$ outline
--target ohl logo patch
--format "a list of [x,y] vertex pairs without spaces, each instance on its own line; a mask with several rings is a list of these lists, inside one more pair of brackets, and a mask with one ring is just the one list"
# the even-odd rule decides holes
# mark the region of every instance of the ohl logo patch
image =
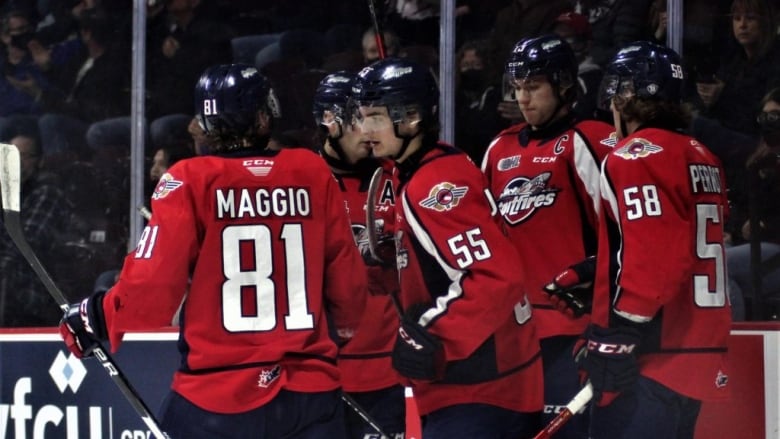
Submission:
[[540,208],[551,206],[555,201],[558,191],[548,187],[548,182],[551,176],[551,172],[544,172],[532,178],[522,177],[518,177],[511,180],[502,191],[498,199],[499,211],[502,216],[508,224],[516,225],[528,219]]
[[458,205],[460,201],[468,191],[468,187],[457,187],[451,183],[443,182],[434,186],[430,191],[428,197],[419,202],[420,206],[438,211],[450,210]]

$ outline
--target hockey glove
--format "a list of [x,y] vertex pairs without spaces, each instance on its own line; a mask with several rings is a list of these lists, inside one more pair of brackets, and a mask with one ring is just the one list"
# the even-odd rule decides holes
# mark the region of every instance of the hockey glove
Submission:
[[68,349],[78,358],[84,358],[92,356],[94,349],[99,346],[100,342],[107,339],[107,333],[103,317],[102,307],[103,293],[99,293],[76,304],[71,304],[60,322],[60,333]]
[[444,350],[440,341],[417,322],[418,317],[408,311],[402,318],[392,354],[392,366],[400,374],[405,377],[418,380],[426,380],[430,381],[442,378],[444,370]]
[[552,282],[543,287],[543,291],[548,294],[549,299],[557,309],[575,318],[591,312],[593,293],[593,283],[595,276],[596,260],[593,255],[580,262],[570,266],[565,270],[556,276]]
[[613,328],[603,328],[596,325],[590,325],[585,333],[585,339],[579,352],[575,352],[578,366],[583,373],[583,378],[590,380],[594,391],[594,399],[598,406],[605,406],[610,404],[620,393],[629,389],[635,385],[639,375],[636,353],[640,342],[639,332],[634,329],[625,327]]
[[396,255],[395,240],[392,234],[384,233],[384,220],[376,219],[377,247],[375,250],[376,258],[371,253],[369,244],[368,233],[369,229],[367,227],[362,229],[357,237],[357,244],[364,261],[367,266],[396,267]]

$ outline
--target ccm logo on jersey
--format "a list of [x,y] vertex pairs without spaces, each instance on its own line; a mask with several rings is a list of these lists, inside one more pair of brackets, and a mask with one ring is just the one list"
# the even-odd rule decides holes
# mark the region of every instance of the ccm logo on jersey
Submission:
[[596,351],[605,354],[614,355],[631,354],[637,346],[636,344],[629,344],[607,343],[600,343],[589,339],[588,344],[588,351]]
[[438,211],[450,210],[458,205],[460,201],[468,191],[468,187],[459,187],[447,182],[442,182],[433,187],[429,192],[429,196],[418,203],[420,206]]
[[274,160],[262,159],[250,159],[248,160],[244,160],[242,164],[247,170],[255,176],[262,177],[267,176],[270,172],[274,164]]
[[153,199],[161,199],[165,197],[172,192],[182,186],[183,182],[178,180],[175,180],[171,174],[165,172],[161,177],[156,187],[152,196]]
[[649,155],[661,152],[663,149],[659,146],[651,143],[645,139],[638,138],[629,143],[615,150],[614,154],[624,159],[631,160],[648,157]]

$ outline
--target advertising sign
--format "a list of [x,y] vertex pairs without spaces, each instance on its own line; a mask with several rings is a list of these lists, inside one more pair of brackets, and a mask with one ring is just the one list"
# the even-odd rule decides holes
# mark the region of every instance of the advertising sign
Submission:
[[[52,328],[51,332],[0,334],[0,439],[144,439],[153,437],[137,414],[97,360],[93,358],[79,360],[66,349],[59,335]],[[168,392],[173,371],[178,367],[179,356],[176,350],[176,332],[166,333],[128,334],[114,358],[122,371],[153,413],[157,414],[163,399]]]

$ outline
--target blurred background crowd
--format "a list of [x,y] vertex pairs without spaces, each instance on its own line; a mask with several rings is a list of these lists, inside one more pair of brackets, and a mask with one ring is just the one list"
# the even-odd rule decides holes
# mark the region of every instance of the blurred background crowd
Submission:
[[[263,0],[147,0],[143,142],[133,145],[131,116],[133,41],[133,2],[100,0],[0,0],[0,142],[17,144],[21,152],[23,172],[23,216],[26,237],[71,302],[110,285],[131,241],[136,242],[127,224],[138,211],[131,204],[131,151],[141,152],[146,160],[145,193],[147,200],[163,172],[176,161],[209,152],[209,144],[193,117],[193,87],[200,73],[209,65],[232,62],[250,63],[271,79],[285,111],[272,139],[285,147],[315,147],[316,126],[311,114],[313,92],[323,76],[340,70],[357,71],[379,57],[367,0]],[[687,101],[695,110],[690,132],[721,157],[727,171],[732,214],[727,226],[730,288],[745,299],[743,319],[777,319],[780,301],[780,183],[777,175],[780,135],[780,54],[777,15],[780,0],[683,0],[683,51]],[[596,98],[604,64],[626,43],[637,40],[667,41],[667,0],[459,0],[455,2],[454,143],[479,163],[493,135],[523,118],[503,79],[504,65],[513,45],[521,39],[553,32],[566,39],[578,55],[580,96],[574,110],[582,117],[611,121],[611,116],[597,109]],[[426,64],[438,75],[440,52],[440,3],[435,0],[374,0],[388,56],[409,57]],[[61,312],[4,232],[0,232],[0,326],[39,326],[56,324]]]

